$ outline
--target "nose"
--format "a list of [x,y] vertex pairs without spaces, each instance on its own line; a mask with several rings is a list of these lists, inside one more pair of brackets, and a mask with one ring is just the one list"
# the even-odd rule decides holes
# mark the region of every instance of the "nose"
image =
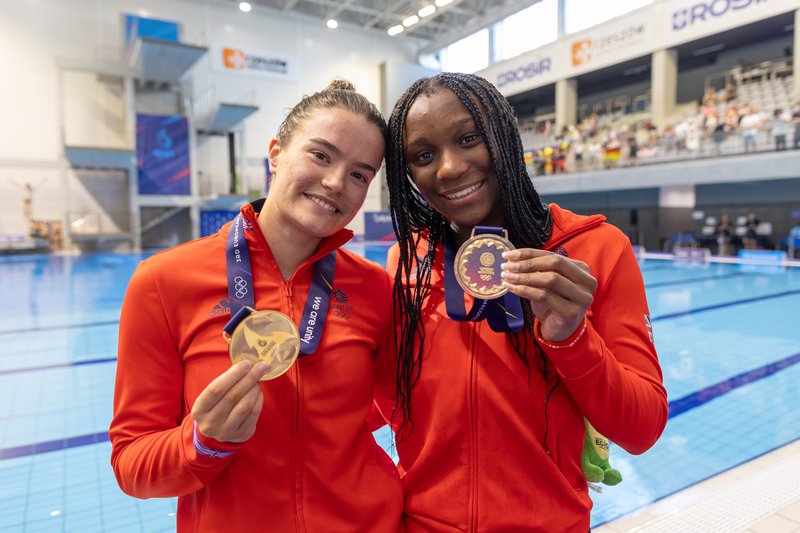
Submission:
[[449,150],[443,150],[440,154],[440,163],[437,172],[437,179],[442,180],[451,180],[459,178],[468,169],[468,164],[462,156],[455,151],[447,149]]
[[343,192],[346,176],[346,172],[342,169],[338,167],[331,167],[325,174],[322,179],[321,183],[324,188],[334,194],[340,194]]

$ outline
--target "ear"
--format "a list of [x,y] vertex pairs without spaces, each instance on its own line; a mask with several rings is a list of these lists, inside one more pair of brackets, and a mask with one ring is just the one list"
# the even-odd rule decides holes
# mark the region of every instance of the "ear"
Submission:
[[276,174],[278,163],[278,157],[280,153],[281,149],[279,142],[277,137],[273,137],[270,141],[268,147],[268,152],[269,168],[270,172],[274,177]]

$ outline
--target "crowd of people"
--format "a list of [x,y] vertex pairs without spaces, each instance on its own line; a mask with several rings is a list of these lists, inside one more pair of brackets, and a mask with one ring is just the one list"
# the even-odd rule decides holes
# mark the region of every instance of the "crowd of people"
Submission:
[[582,118],[578,124],[566,126],[556,134],[550,121],[523,128],[523,137],[526,141],[526,161],[533,175],[546,175],[607,169],[685,157],[714,157],[729,153],[746,153],[769,149],[784,150],[791,146],[795,149],[800,148],[800,99],[791,108],[791,101],[783,102],[782,106],[769,109],[761,108],[741,97],[735,85],[729,83],[719,90],[709,87],[693,111],[683,113],[660,129],[642,114],[629,114],[615,113],[607,115],[590,114]]

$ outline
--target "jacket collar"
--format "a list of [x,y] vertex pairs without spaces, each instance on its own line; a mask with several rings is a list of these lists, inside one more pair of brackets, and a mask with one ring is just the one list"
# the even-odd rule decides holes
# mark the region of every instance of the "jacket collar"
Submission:
[[[266,240],[257,223],[257,220],[266,199],[262,198],[241,207],[240,211],[244,219],[246,226],[250,226],[254,229],[245,232],[249,248],[251,252],[267,252],[271,255],[273,255]],[[314,254],[306,260],[303,264],[313,263],[344,245],[352,239],[353,233],[351,230],[343,228],[334,234],[322,239],[318,248]],[[225,238],[231,223],[226,223],[219,231],[220,235]]]

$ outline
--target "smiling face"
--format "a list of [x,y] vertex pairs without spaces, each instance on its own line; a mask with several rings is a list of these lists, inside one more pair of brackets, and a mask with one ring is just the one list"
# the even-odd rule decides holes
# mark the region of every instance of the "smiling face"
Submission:
[[267,226],[290,231],[298,238],[307,236],[317,240],[331,235],[343,228],[351,221],[363,204],[369,185],[380,167],[384,152],[384,140],[381,131],[364,117],[339,108],[322,108],[314,111],[295,128],[287,142],[282,144],[276,139],[271,140],[269,148],[269,163],[273,178],[263,213]]
[[406,159],[417,187],[428,203],[451,222],[451,227],[460,239],[466,238],[475,225],[503,226],[504,218],[499,200],[498,178],[492,164],[486,143],[470,113],[453,92],[443,87],[429,95],[421,94],[409,109],[406,121],[404,145]]

